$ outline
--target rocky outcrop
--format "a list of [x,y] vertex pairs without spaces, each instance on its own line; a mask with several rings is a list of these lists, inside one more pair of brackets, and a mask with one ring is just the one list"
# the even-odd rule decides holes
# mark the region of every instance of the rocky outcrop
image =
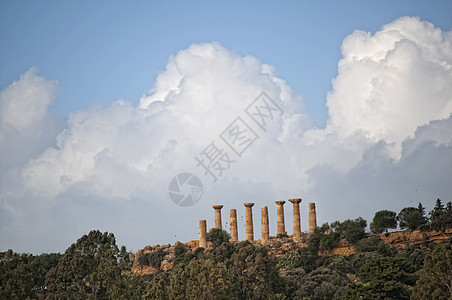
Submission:
[[427,242],[430,243],[437,243],[443,241],[452,237],[452,227],[444,232],[438,231],[430,231],[426,232],[417,230],[412,232],[406,231],[398,232],[394,232],[387,234],[379,234],[380,238],[385,242],[396,248],[396,250],[401,250],[402,247],[407,244],[421,245]]
[[336,247],[335,246],[332,250],[326,251],[319,251],[319,255],[322,256],[326,256],[339,255],[348,256],[356,253],[356,251],[354,245],[344,240],[341,240]]
[[[147,246],[142,249],[138,250],[136,254],[133,257],[133,265],[131,271],[133,273],[141,275],[153,274],[161,270],[165,271],[171,269],[173,265],[173,261],[175,257],[175,247],[179,245],[184,245],[186,249],[190,251],[194,251],[198,247],[199,243],[196,239],[186,243],[176,242],[173,246],[169,245],[162,245]],[[156,260],[160,258],[157,265],[139,263],[143,260],[139,259],[148,254],[154,255]]]

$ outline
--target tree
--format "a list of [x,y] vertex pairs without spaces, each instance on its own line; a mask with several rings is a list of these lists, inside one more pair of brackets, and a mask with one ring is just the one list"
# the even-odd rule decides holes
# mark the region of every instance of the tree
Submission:
[[452,299],[452,248],[450,244],[440,244],[434,249],[432,253],[427,255],[425,259],[423,268],[421,270],[419,279],[413,291],[412,299],[426,300],[433,299]]
[[300,248],[290,251],[283,255],[278,258],[279,261],[277,267],[287,270],[291,270],[301,268],[307,273],[311,272],[311,271],[315,270],[316,266],[316,261],[318,257],[317,252],[314,253],[307,248]]
[[142,266],[151,266],[155,269],[159,270],[162,262],[164,258],[168,253],[169,252],[162,250],[164,249],[157,249],[157,250],[150,252],[145,253],[139,256],[137,260],[139,265]]
[[345,275],[327,267],[323,267],[317,269],[314,271],[301,277],[297,281],[297,286],[294,297],[296,299],[309,299],[313,300],[332,299],[338,299],[344,291],[350,282]]
[[416,282],[416,276],[412,273],[416,270],[407,259],[402,257],[383,257],[372,260],[361,267],[359,274],[360,282],[352,283],[344,293],[342,297],[344,299],[357,299],[361,296],[365,299],[410,299],[410,289]]
[[343,255],[334,255],[332,256],[326,257],[324,261],[323,262],[323,266],[326,267],[330,268],[330,269],[338,272],[345,276],[354,272],[352,263],[351,262],[347,256]]
[[224,242],[217,246],[216,246],[208,251],[202,255],[202,253],[199,253],[198,257],[203,256],[206,258],[211,259],[217,262],[223,262],[229,267],[231,259],[232,256],[235,250],[234,244],[228,242]]
[[224,230],[216,228],[213,228],[207,233],[206,240],[212,242],[212,244],[214,248],[226,242],[229,242],[230,236],[228,232]]
[[380,237],[376,236],[372,236],[361,240],[356,243],[355,248],[357,252],[357,253],[368,252],[375,252],[380,254],[383,256],[393,256],[396,252],[394,248],[390,245],[384,242]]
[[357,253],[352,256],[350,260],[351,265],[352,269],[352,273],[357,275],[362,266],[375,259],[383,257],[384,256],[377,252],[363,252],[361,253]]
[[[199,260],[193,260],[187,265],[179,264],[172,269],[168,293],[170,299],[231,299],[231,294],[230,289],[231,287],[227,271],[225,264],[208,259],[203,259]],[[160,290],[156,289],[154,290],[157,292]],[[148,300],[153,298],[144,298]]]
[[398,282],[409,285],[414,285],[416,282],[416,276],[412,274],[415,270],[410,261],[403,257],[383,257],[372,260],[366,264],[362,266],[359,272],[360,279],[365,282],[368,282],[374,280],[384,280],[388,279],[391,280],[395,280]]
[[426,222],[425,220],[425,216],[422,215],[422,211],[418,208],[412,207],[404,207],[397,216],[397,220],[399,221],[399,225],[401,229],[408,228],[409,230],[413,230],[417,229]]
[[429,221],[427,216],[426,215],[425,211],[425,207],[422,206],[421,202],[419,202],[418,207],[418,209],[422,217],[421,222],[422,224],[426,224]]
[[232,285],[234,296],[240,299],[266,299],[268,295],[276,294],[282,291],[284,287],[283,282],[276,267],[276,258],[268,256],[268,251],[265,247],[255,246],[247,241],[234,244],[234,253],[232,254],[230,264],[228,268],[229,277]]
[[371,232],[374,233],[381,233],[384,231],[388,232],[388,229],[393,229],[397,227],[396,213],[392,211],[385,210],[381,210],[381,211],[376,212],[372,221],[370,225]]
[[351,243],[355,243],[366,236],[365,229],[367,225],[367,221],[360,217],[354,220],[348,219],[342,222],[336,221],[331,224],[332,229],[337,233],[340,234],[340,238],[345,238],[345,240]]
[[445,209],[442,203],[442,202],[438,197],[434,209],[430,212],[431,228],[435,230],[439,230],[444,231],[448,228],[452,227],[452,204],[450,201],[447,205]]
[[56,253],[48,254],[42,254],[38,256],[34,256],[30,254],[22,254],[16,253],[12,250],[8,250],[8,251],[0,253],[0,299],[25,299],[36,298],[36,292],[45,293],[45,277],[47,272],[58,263],[58,261],[61,255]]
[[49,299],[59,299],[63,298],[72,299],[86,299],[90,298],[103,299],[112,298],[113,293],[117,299],[125,298],[134,299],[129,291],[131,284],[136,281],[121,276],[121,269],[118,262],[121,256],[113,234],[108,232],[102,233],[97,230],[93,230],[88,235],[84,235],[68,248],[63,255],[56,266],[49,271],[46,277],[46,282],[49,292]]
[[168,272],[162,272],[164,273],[160,273],[153,277],[152,281],[148,284],[145,291],[143,295],[143,300],[170,300],[169,293],[170,277],[170,273]]
[[419,270],[423,267],[425,259],[425,258],[431,251],[430,249],[426,247],[421,247],[423,248],[416,248],[408,257],[408,258],[416,269]]
[[316,240],[316,252],[318,249],[325,250],[330,250],[334,248],[338,243],[340,240],[340,234],[332,230],[329,224],[325,223],[321,225],[323,226],[317,227],[315,228],[314,233],[310,238],[312,242],[313,241]]
[[120,252],[118,256],[119,262],[119,266],[122,272],[123,271],[129,271],[131,268],[133,264],[133,260],[130,259],[129,253],[124,245],[120,247],[122,248],[121,249]]

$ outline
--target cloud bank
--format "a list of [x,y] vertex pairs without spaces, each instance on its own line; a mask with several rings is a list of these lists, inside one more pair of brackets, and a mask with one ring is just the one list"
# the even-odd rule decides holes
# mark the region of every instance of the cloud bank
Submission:
[[[303,197],[302,209],[303,229],[307,228],[307,202],[317,202],[319,222],[364,216],[369,222],[375,211],[383,208],[397,211],[420,201],[429,208],[438,197],[451,201],[452,157],[452,35],[416,18],[404,17],[384,26],[375,34],[356,31],[344,40],[336,78],[327,99],[329,117],[325,128],[316,128],[305,111],[303,97],[297,96],[272,67],[249,55],[241,56],[226,49],[218,43],[195,44],[169,58],[166,68],[136,107],[121,99],[109,107],[93,106],[89,109],[72,113],[67,120],[56,119],[49,108],[58,91],[58,83],[39,76],[32,68],[0,93],[1,134],[0,248],[35,252],[62,251],[79,236],[94,228],[114,232],[120,242],[135,250],[146,245],[196,239],[198,219],[207,219],[208,227],[213,225],[212,204],[224,203],[223,218],[227,221],[230,208],[238,208],[239,220],[244,216],[243,202],[255,202],[255,225],[259,224],[259,206],[268,205],[270,209],[271,235],[276,231],[276,210],[272,201],[296,197]],[[199,203],[187,208],[177,207],[168,197],[168,183],[180,172],[192,172],[203,181],[204,193]],[[254,131],[256,140],[239,156],[219,137],[238,117]],[[215,183],[195,160],[213,142],[232,160]],[[245,110],[263,91],[283,113],[268,120],[264,131]],[[291,224],[291,209],[286,205],[286,224]],[[244,239],[244,222],[240,222],[239,237]],[[259,226],[255,226],[255,236],[260,237]]]

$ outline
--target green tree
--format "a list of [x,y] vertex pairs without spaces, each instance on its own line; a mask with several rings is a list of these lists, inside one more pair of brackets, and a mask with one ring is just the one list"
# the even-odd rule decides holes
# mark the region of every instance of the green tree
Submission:
[[164,258],[168,253],[169,252],[162,250],[164,249],[157,249],[157,250],[150,252],[144,253],[138,257],[137,261],[140,266],[151,266],[156,269],[159,270],[162,262]]
[[422,215],[422,211],[418,208],[412,207],[406,207],[401,210],[397,216],[397,219],[399,223],[400,228],[404,229],[405,228],[412,230],[418,229],[419,227],[425,223],[425,216]]
[[359,216],[357,219],[353,220],[348,219],[342,222],[336,221],[331,224],[332,229],[339,234],[341,239],[345,238],[345,240],[351,243],[355,243],[366,236],[365,229],[367,225],[367,221]]
[[427,255],[424,262],[424,265],[420,273],[420,277],[413,291],[412,299],[427,300],[432,299],[452,299],[452,248],[450,244],[440,244],[434,249],[432,253]]
[[344,276],[348,274],[350,274],[354,272],[352,263],[351,262],[349,258],[349,257],[342,255],[333,255],[326,258],[323,263],[323,266],[340,273]]
[[397,227],[396,213],[392,211],[386,210],[382,210],[377,212],[376,212],[372,221],[370,224],[370,229],[372,233],[381,233],[384,231],[388,232],[388,229],[393,229]]
[[120,271],[129,271],[131,268],[133,264],[133,260],[130,257],[129,253],[124,245],[122,245],[120,251],[118,255]]
[[36,298],[38,293],[45,294],[45,277],[48,271],[57,264],[61,255],[56,253],[48,254],[42,254],[38,256],[34,256],[30,254],[20,254],[16,253],[9,249],[8,251],[0,253],[0,299],[25,299]]
[[364,252],[360,253],[356,253],[350,258],[350,262],[352,267],[352,273],[356,275],[358,275],[359,271],[363,265],[364,265],[375,259],[383,257],[384,256],[377,252]]
[[395,249],[390,245],[384,242],[380,237],[376,236],[372,236],[361,240],[356,243],[355,248],[358,253],[367,252],[374,252],[378,253],[383,256],[387,256],[391,257],[395,255],[396,253]]
[[315,270],[316,266],[316,261],[318,257],[317,252],[314,253],[307,248],[299,248],[288,252],[278,258],[278,267],[287,270],[291,270],[301,268],[307,273],[311,272],[311,271]]
[[[143,300],[169,300],[170,298],[169,294],[170,276],[170,272],[162,272],[153,277],[152,281],[148,284],[143,294]],[[176,265],[173,269],[176,270]]]
[[265,247],[255,246],[247,241],[234,244],[234,252],[231,257],[230,265],[228,269],[233,292],[235,297],[242,299],[266,299],[268,295],[280,293],[284,288],[284,284],[276,266],[276,259],[268,255],[268,251]]
[[340,234],[332,230],[332,229],[328,223],[323,223],[321,227],[316,227],[314,231],[313,237],[311,237],[311,240],[315,239],[314,238],[318,240],[318,247],[316,248],[323,250],[331,250],[337,245],[341,238]]
[[84,235],[68,248],[55,267],[48,272],[46,278],[46,282],[49,293],[49,299],[109,299],[113,293],[118,297],[115,298],[123,298],[118,295],[129,295],[127,288],[135,281],[131,280],[127,281],[121,274],[121,269],[119,265],[120,257],[120,252],[116,244],[115,238],[113,234],[108,232],[102,233],[97,230],[92,230],[88,235]]
[[434,209],[430,212],[431,228],[435,230],[439,230],[444,231],[448,228],[452,227],[452,204],[450,201],[447,205],[445,209],[442,203],[442,202],[438,197]]
[[202,255],[198,255],[199,258],[199,256],[203,256],[206,258],[211,259],[217,262],[223,262],[228,266],[230,265],[230,261],[233,253],[234,253],[235,249],[234,244],[227,242],[223,242],[223,243],[219,245],[208,251]]
[[361,295],[365,299],[410,299],[410,292],[411,288],[416,282],[416,276],[413,274],[415,269],[409,261],[403,257],[383,257],[372,260],[361,267],[359,274],[360,282],[352,283],[344,293],[342,297],[344,299],[358,299]]
[[403,247],[403,251],[401,255],[409,259],[410,261],[416,269],[416,270],[420,270],[423,266],[426,255],[431,253],[431,249],[430,249],[426,247],[420,247],[416,245],[409,243],[410,244],[405,244]]
[[[180,264],[180,263],[184,264],[188,264],[191,260],[195,258],[195,254],[191,252],[188,251],[186,247],[182,244],[181,244],[174,246],[174,259],[173,261],[174,265]],[[197,248],[200,249],[202,248]]]
[[208,232],[206,237],[207,241],[211,241],[214,248],[226,242],[229,242],[230,236],[228,232],[224,230],[216,228],[213,228]]
[[299,286],[295,294],[295,298],[300,299],[322,300],[323,299],[336,299],[341,296],[350,282],[345,275],[326,267],[322,267],[317,269],[301,278]]
[[[200,260],[193,260],[187,265],[179,264],[172,269],[168,291],[169,299],[231,299],[230,284],[226,267],[223,263],[218,262],[208,259],[202,259]],[[161,292],[160,288],[154,288],[154,292]],[[144,298],[148,300],[153,298]],[[159,284],[164,285],[164,283]]]
[[422,224],[426,224],[429,220],[427,216],[426,215],[425,211],[425,207],[422,206],[421,202],[419,202],[418,207],[418,209],[422,217],[421,222]]

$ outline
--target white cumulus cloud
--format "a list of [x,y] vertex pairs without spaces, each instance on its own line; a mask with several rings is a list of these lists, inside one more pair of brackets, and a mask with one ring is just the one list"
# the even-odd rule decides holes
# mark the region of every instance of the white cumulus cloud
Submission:
[[333,90],[329,93],[327,101],[330,117],[327,124],[345,136],[359,131],[375,141],[382,140],[394,144],[393,157],[399,159],[401,142],[407,137],[413,137],[416,128],[420,125],[426,124],[431,120],[448,118],[452,110],[452,38],[450,32],[445,33],[431,24],[417,18],[403,17],[385,26],[374,34],[366,32],[356,31],[345,39],[342,45],[343,56],[338,65],[338,75],[333,82]]
[[[404,200],[408,198],[428,204],[438,197],[452,197],[450,186],[441,184],[450,177],[451,154],[452,72],[452,35],[416,18],[404,17],[384,26],[375,34],[356,31],[347,37],[342,44],[343,57],[338,64],[338,75],[328,96],[329,118],[325,128],[315,128],[304,108],[304,100],[293,92],[272,67],[249,55],[241,56],[216,43],[195,44],[170,57],[166,67],[136,107],[121,99],[109,107],[96,106],[70,114],[63,129],[47,108],[56,96],[57,83],[40,77],[32,69],[1,93],[2,133],[12,129],[32,149],[17,163],[3,164],[12,153],[2,154],[2,178],[12,173],[11,179],[1,182],[0,207],[2,248],[13,248],[24,251],[47,251],[62,250],[79,236],[93,228],[115,232],[120,242],[136,249],[150,243],[197,239],[197,220],[206,218],[210,227],[213,223],[212,204],[224,203],[224,220],[230,208],[238,208],[239,217],[244,215],[243,202],[255,202],[255,237],[259,236],[258,208],[263,205],[273,206],[272,201],[302,196],[302,219],[305,226],[307,202],[318,202],[319,222],[361,216],[369,220],[375,209],[387,208],[397,210],[407,205]],[[170,201],[167,191],[170,180],[180,172],[194,172],[202,181],[205,187],[202,199],[193,207],[181,208]],[[238,116],[256,132],[257,139],[241,156],[235,155],[219,136]],[[194,160],[212,141],[234,161],[215,183]],[[262,92],[266,93],[284,113],[269,120],[265,131],[244,111]],[[47,128],[53,123],[53,131],[46,131],[44,142],[39,138],[32,139],[25,129]],[[271,234],[275,234],[275,209],[270,209]],[[3,134],[2,146],[14,139],[13,135]],[[287,225],[291,222],[290,207],[286,206]],[[239,226],[239,234],[244,236],[244,223]],[[436,173],[441,179],[431,178]],[[30,116],[26,122],[20,118]]]

